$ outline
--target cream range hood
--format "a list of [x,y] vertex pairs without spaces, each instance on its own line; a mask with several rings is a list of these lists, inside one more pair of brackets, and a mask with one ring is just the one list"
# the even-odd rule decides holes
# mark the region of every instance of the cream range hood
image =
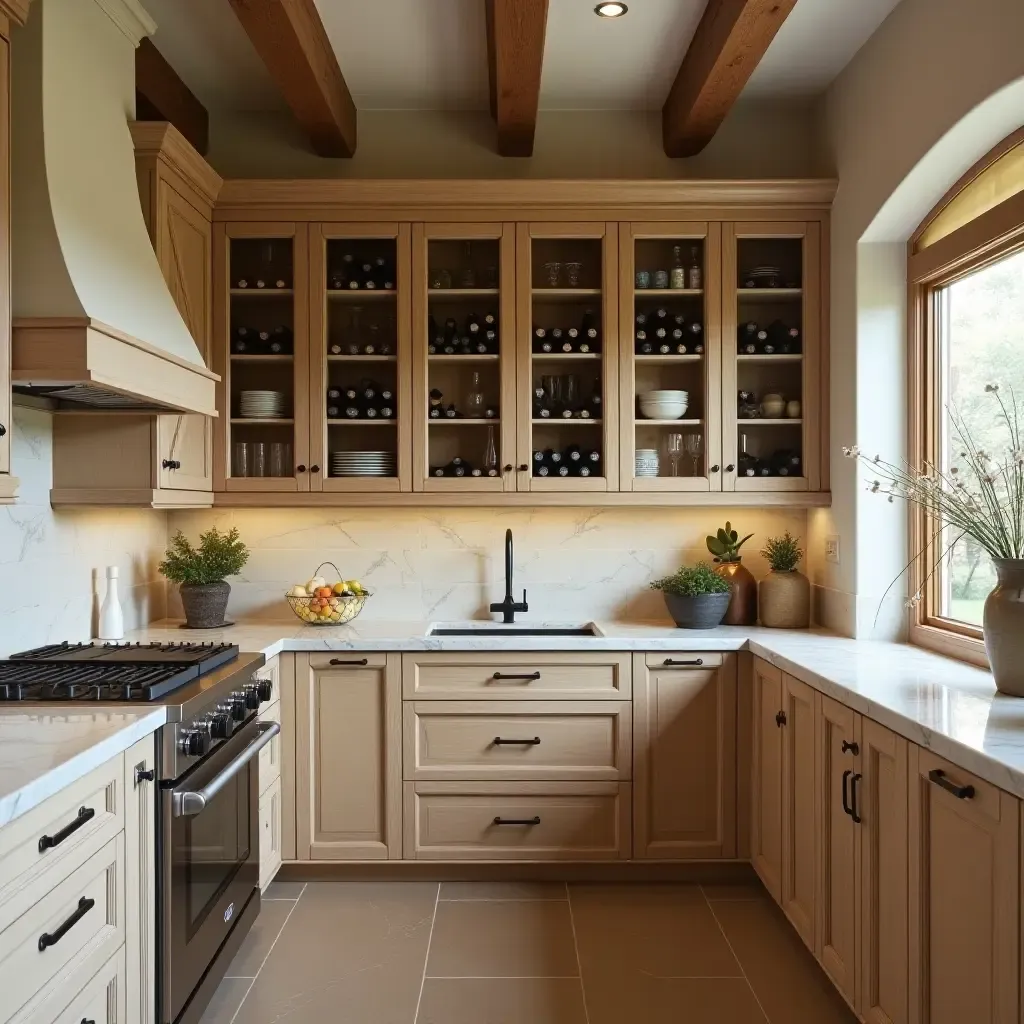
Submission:
[[140,39],[156,27],[137,0],[34,0],[26,26],[18,31],[12,49],[12,377],[15,388],[81,406],[196,412],[214,416],[217,376],[209,371],[165,284],[144,221],[136,181],[133,145],[128,123],[134,116],[134,51]]

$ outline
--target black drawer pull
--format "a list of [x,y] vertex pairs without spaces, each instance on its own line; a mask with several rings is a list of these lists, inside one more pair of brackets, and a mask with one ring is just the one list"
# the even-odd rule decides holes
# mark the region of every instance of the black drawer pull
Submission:
[[346,660],[333,658],[328,662],[332,666],[368,666],[368,658]]
[[542,822],[539,816],[527,819],[508,819],[497,816],[492,820],[494,825],[532,826],[538,825]]
[[841,750],[843,754],[849,752],[856,756],[859,754],[859,745],[855,742],[849,742],[843,739]]
[[96,1024],[96,1021],[92,1019],[84,1018],[83,1018],[81,1022],[81,1024]]
[[500,737],[495,737],[493,741],[494,745],[529,745],[534,746],[541,744],[541,739],[537,737],[521,739],[508,739]]
[[82,806],[79,810],[75,819],[52,836],[44,835],[38,840],[38,849],[40,853],[57,846],[65,840],[95,816],[95,809]]
[[686,660],[682,660],[666,659],[662,662],[664,666],[685,666],[689,667],[694,666],[702,666],[704,663],[702,658],[696,658],[698,659]]
[[848,797],[848,786],[850,777],[853,773],[852,769],[846,769],[842,775],[842,804],[844,813],[852,817],[852,812]]
[[942,769],[934,769],[928,772],[928,779],[959,799],[972,799],[976,793],[975,787],[969,784],[964,786],[959,786],[949,780]]
[[59,942],[69,930],[83,918],[95,906],[95,900],[83,896],[79,901],[77,909],[63,922],[57,930],[52,933],[43,933],[38,940],[38,950],[43,953],[47,947],[52,946]]
[[860,824],[862,821],[857,809],[857,785],[863,776],[859,773],[855,773],[851,776],[850,783],[850,815],[854,823]]
[[504,674],[500,672],[493,673],[492,680],[499,681],[536,681],[541,679],[541,673],[537,671],[529,674]]
[[775,717],[776,726],[780,728],[787,724],[787,717],[785,711],[780,710]]

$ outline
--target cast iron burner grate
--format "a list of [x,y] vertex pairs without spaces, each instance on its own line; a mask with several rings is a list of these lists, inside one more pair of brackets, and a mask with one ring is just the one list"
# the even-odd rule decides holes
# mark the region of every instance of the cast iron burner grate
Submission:
[[199,676],[196,666],[91,664],[73,663],[40,663],[7,661],[0,663],[0,703],[33,702],[85,702],[144,703],[154,701]]
[[196,666],[201,675],[236,659],[239,652],[238,645],[214,642],[204,643],[74,643],[65,642],[37,648],[9,656],[9,662],[91,663],[96,664]]

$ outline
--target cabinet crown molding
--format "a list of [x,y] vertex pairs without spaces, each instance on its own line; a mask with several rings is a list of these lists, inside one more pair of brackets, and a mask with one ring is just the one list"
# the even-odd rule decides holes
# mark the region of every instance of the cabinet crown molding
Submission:
[[19,25],[23,25],[27,19],[31,0],[0,0],[0,16],[9,18]]
[[157,27],[156,23],[138,0],[93,0],[107,15],[124,35],[137,47],[143,37],[153,35]]
[[172,123],[163,121],[131,121],[129,127],[137,157],[144,157],[163,162],[184,178],[211,207],[217,200],[223,185],[223,180]]

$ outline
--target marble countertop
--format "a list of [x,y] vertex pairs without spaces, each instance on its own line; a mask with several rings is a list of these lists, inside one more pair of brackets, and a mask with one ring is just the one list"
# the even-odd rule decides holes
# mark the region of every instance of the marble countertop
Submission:
[[149,707],[131,710],[113,708],[88,711],[71,710],[47,712],[0,708],[0,827],[25,813],[159,728],[165,721],[165,709]]

